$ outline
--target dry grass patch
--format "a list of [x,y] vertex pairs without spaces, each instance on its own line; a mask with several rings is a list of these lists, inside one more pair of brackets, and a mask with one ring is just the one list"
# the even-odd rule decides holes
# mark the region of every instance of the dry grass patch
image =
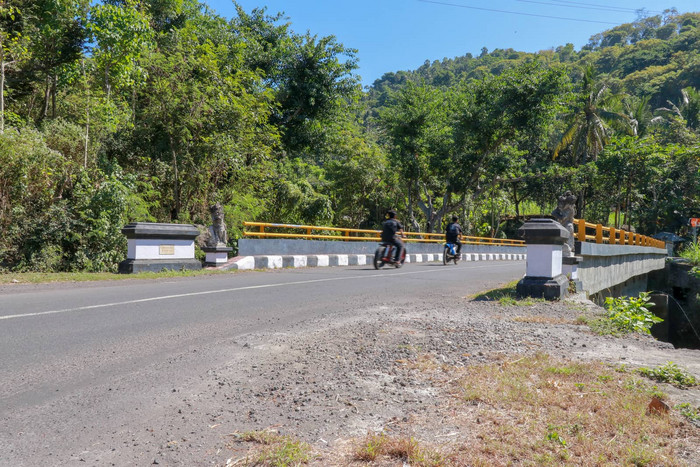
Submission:
[[263,430],[238,433],[232,435],[238,443],[248,443],[252,444],[245,456],[237,459],[230,459],[225,466],[229,467],[237,466],[284,467],[298,466],[309,463],[313,458],[312,447],[289,436],[283,436],[273,430]]
[[690,439],[692,428],[675,415],[647,415],[648,404],[659,391],[632,374],[620,373],[600,363],[573,363],[541,355],[515,361],[467,367],[458,382],[460,399],[472,407],[472,415],[478,422],[476,433],[477,443],[469,444],[464,454],[476,464],[493,465],[527,461],[536,464],[556,464],[565,463],[601,465],[685,465],[675,454],[675,448],[686,443],[697,443],[697,433]]
[[[700,444],[700,432],[693,425],[696,413],[691,406],[679,406],[667,413],[649,412],[649,405],[655,397],[665,398],[656,387],[633,372],[601,363],[574,362],[541,354],[518,358],[500,355],[498,362],[461,368],[445,364],[429,354],[422,354],[413,359],[399,363],[421,373],[451,399],[450,407],[437,418],[412,421],[410,431],[422,433],[421,438],[389,436],[385,433],[368,435],[351,454],[353,462],[376,466],[391,465],[392,459],[416,466],[571,465],[617,466],[692,465],[698,454],[682,455],[695,452]],[[446,443],[435,436],[432,444],[427,443],[445,424],[455,428],[454,438]]]
[[387,436],[383,433],[379,434],[369,433],[366,438],[356,449],[353,457],[355,461],[370,463],[382,462],[384,460],[397,460],[414,467],[437,467],[447,465],[451,465],[452,461],[446,457],[437,450],[421,445],[415,438],[397,437],[391,437]]

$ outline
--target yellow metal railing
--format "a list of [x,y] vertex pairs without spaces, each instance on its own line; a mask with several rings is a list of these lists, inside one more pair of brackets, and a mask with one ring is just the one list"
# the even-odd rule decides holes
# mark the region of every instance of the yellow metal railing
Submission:
[[600,224],[587,223],[584,219],[574,219],[574,224],[576,228],[576,240],[583,242],[589,242],[625,245],[629,245],[646,246],[660,248],[665,248],[665,242],[650,237],[616,228],[612,227],[607,227]]
[[[370,230],[319,226],[248,222],[244,222],[245,227],[258,229],[243,231],[243,237],[312,239],[343,241],[380,241],[380,230]],[[500,246],[524,246],[524,240],[501,239],[470,236],[462,236],[462,244],[474,244]],[[444,243],[446,235],[434,233],[405,232],[405,242],[422,243]],[[305,233],[265,232],[267,228],[303,231]]]

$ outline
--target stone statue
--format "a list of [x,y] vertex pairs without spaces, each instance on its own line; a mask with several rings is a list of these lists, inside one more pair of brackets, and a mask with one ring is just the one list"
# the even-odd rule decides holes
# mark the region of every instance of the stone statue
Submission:
[[563,196],[558,197],[558,204],[556,209],[552,213],[556,221],[560,223],[570,234],[569,238],[563,246],[563,257],[574,256],[574,228],[575,204],[578,198],[569,191],[566,191]]
[[227,233],[224,218],[223,208],[221,204],[217,202],[217,203],[209,207],[212,219],[212,224],[209,228],[209,233],[210,235],[207,244],[208,247],[225,247],[227,243]]

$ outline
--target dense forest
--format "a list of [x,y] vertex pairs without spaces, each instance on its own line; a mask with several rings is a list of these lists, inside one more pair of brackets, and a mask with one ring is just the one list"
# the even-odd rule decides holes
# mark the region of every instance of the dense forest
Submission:
[[112,270],[126,256],[122,225],[135,221],[209,224],[208,205],[221,202],[234,248],[244,220],[377,228],[386,209],[395,208],[410,231],[440,231],[448,215],[458,214],[470,235],[509,236],[526,215],[549,214],[559,194],[571,189],[578,197],[578,217],[652,234],[663,230],[683,234],[689,217],[700,217],[700,14],[671,10],[596,34],[579,52],[570,44],[532,54],[507,49],[430,62],[413,71],[390,72],[363,91],[357,75],[357,52],[333,38],[299,33],[276,12],[237,9],[236,17],[227,20],[196,0],[0,0],[0,271]]

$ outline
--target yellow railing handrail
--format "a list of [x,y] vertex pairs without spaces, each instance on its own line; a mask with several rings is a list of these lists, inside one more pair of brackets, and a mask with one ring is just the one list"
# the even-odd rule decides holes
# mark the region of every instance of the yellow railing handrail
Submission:
[[[625,231],[624,229],[618,229],[588,222],[583,219],[574,219],[574,224],[576,228],[575,237],[577,241],[584,242],[590,241],[597,243],[601,243],[625,245],[648,246],[665,249],[665,242],[646,236],[632,232]],[[587,229],[591,229],[595,231],[594,235],[588,234]]]
[[[267,238],[286,238],[355,241],[379,241],[381,231],[364,229],[342,228],[323,226],[253,222],[245,221],[243,227],[257,227],[259,231],[243,231],[243,236]],[[462,236],[463,244],[484,244],[498,246],[524,246],[524,240],[503,239],[469,236]],[[435,233],[405,232],[406,242],[423,243],[444,243],[445,234]],[[265,232],[265,228],[279,228],[305,230],[307,233],[283,233]],[[313,234],[312,231],[337,232],[341,235]],[[352,234],[372,234],[369,236],[350,235]]]

